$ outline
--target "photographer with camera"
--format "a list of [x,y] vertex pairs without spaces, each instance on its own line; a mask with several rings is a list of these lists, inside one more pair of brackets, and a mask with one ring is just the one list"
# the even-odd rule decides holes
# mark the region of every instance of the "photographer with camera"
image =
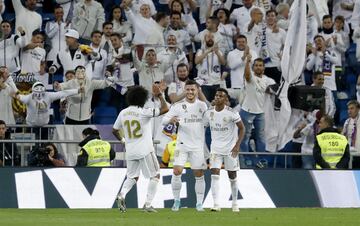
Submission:
[[38,148],[32,150],[29,155],[28,158],[28,165],[31,166],[45,167],[52,166],[58,167],[63,166],[65,166],[65,162],[62,156],[58,152],[58,151],[56,147],[53,143],[47,143]]

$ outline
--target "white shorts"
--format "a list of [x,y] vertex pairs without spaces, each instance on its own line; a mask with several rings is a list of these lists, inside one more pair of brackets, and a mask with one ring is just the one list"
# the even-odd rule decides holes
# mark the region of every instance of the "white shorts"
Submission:
[[141,159],[132,160],[128,160],[126,161],[127,165],[127,176],[128,178],[132,178],[139,177],[140,173],[140,169],[145,178],[150,178],[154,177],[159,174],[160,174],[160,169],[158,161],[156,156],[154,152],[151,152],[143,158]]
[[190,162],[191,166],[191,169],[207,169],[207,167],[203,150],[199,151],[182,151],[177,149],[177,150],[174,151],[174,166],[180,166],[184,167],[184,166],[186,162]]
[[232,154],[227,155],[223,155],[217,154],[212,153],[210,157],[210,162],[211,168],[221,169],[223,162],[226,170],[229,171],[236,171],[240,169],[239,163],[239,159],[238,157],[234,158],[230,155]]

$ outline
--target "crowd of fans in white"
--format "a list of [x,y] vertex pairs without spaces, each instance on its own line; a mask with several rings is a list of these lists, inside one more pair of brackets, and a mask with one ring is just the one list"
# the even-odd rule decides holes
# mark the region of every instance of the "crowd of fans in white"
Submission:
[[[289,10],[292,0],[163,0],[156,1],[144,0],[123,0],[120,5],[113,4],[112,12],[105,12],[103,5],[96,0],[55,0],[59,4],[54,7],[54,19],[44,24],[41,15],[36,12],[37,0],[11,0],[15,13],[15,25],[12,21],[2,20],[1,25],[2,38],[0,44],[0,118],[8,124],[16,124],[11,99],[16,98],[27,106],[26,124],[33,126],[42,126],[49,123],[49,108],[55,100],[60,99],[65,113],[65,124],[90,124],[94,106],[100,101],[93,93],[100,96],[106,92],[110,93],[112,101],[118,112],[126,106],[125,97],[127,90],[136,84],[143,86],[151,92],[153,84],[159,82],[166,93],[167,101],[171,104],[184,98],[184,84],[188,78],[194,79],[201,87],[199,98],[211,102],[218,87],[226,88],[239,111],[246,130],[246,134],[240,150],[249,151],[249,140],[253,135],[257,151],[265,151],[265,126],[264,107],[265,95],[269,95],[267,86],[281,83],[280,62],[289,24]],[[346,67],[345,53],[351,43],[360,43],[360,0],[308,0],[307,17],[307,60],[303,70],[310,72],[312,85],[326,90],[324,113],[334,118],[336,111],[335,100],[347,94],[338,91],[336,70]],[[305,153],[312,152],[319,116],[316,112],[301,112],[295,131],[294,148]],[[343,133],[347,136],[353,150],[360,150],[360,132],[356,132],[360,125],[359,110],[359,102],[353,101],[349,106],[349,118],[345,123]],[[11,75],[18,74],[33,74],[37,82],[33,84],[32,93],[25,95],[19,93]],[[251,63],[255,81],[249,82],[243,77],[247,62]],[[49,78],[58,73],[63,73],[63,83],[53,81]],[[304,156],[302,166],[313,165],[311,158]],[[56,92],[46,92],[46,87],[52,81]],[[4,1],[0,1],[0,11],[4,14],[5,8]],[[149,104],[159,104],[157,98],[151,98]],[[360,61],[360,45],[355,54]],[[299,84],[305,83],[304,75]],[[360,93],[360,79],[357,88]],[[107,21],[105,13],[110,17]]]

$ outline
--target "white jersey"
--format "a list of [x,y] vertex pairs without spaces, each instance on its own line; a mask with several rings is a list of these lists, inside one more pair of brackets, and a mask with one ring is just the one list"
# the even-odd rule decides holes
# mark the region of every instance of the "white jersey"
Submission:
[[230,107],[226,107],[219,112],[212,108],[205,112],[204,117],[206,124],[210,127],[212,140],[211,145],[211,153],[223,155],[228,155],[237,142],[238,136],[238,129],[236,123],[240,122],[241,120],[239,113],[234,111]]
[[124,133],[125,140],[126,158],[128,160],[142,159],[143,158],[150,153],[154,151],[152,135],[151,119],[156,116],[160,115],[160,108],[142,108],[134,106],[129,106],[129,107],[121,111],[116,120],[114,124],[113,128],[117,130],[122,129]]
[[194,103],[190,103],[185,99],[181,101],[176,103],[170,108],[169,112],[165,115],[163,120],[163,124],[167,124],[171,118],[176,116],[180,119],[179,124],[177,140],[177,148],[182,151],[203,151],[204,145],[204,140],[205,136],[204,131],[203,115],[207,109],[207,106],[205,102],[196,99]]

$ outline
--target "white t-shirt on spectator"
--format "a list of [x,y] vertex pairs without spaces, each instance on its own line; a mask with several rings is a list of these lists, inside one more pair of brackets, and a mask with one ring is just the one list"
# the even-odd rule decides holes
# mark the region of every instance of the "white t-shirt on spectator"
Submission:
[[334,20],[336,16],[340,15],[344,17],[347,24],[348,23],[349,23],[351,19],[352,15],[352,11],[350,10],[346,10],[341,7],[341,3],[345,3],[349,5],[354,4],[354,2],[357,0],[333,0],[333,8],[332,12],[333,20]]
[[185,88],[185,82],[179,81],[175,82],[172,82],[168,87],[168,95],[173,94],[180,95],[184,92]]
[[22,53],[22,69],[21,67],[22,72],[31,73],[36,73],[40,71],[40,66],[41,62],[45,61],[46,52],[43,48],[37,47],[36,48],[27,50]]
[[38,73],[35,73],[34,77],[36,81],[42,82],[45,86],[46,87],[49,83],[49,74],[47,73],[42,74]]
[[[245,61],[242,60],[243,54],[244,56],[244,51],[237,49],[233,49],[235,50],[230,51],[227,57],[227,62],[228,66],[230,69],[231,88],[244,88],[244,79]],[[251,54],[253,60],[252,61],[258,57],[256,52],[252,50],[250,50],[250,54]]]
[[265,67],[279,67],[281,62],[280,58],[282,49],[285,43],[286,35],[286,31],[280,28],[279,27],[279,32],[275,33],[273,33],[272,29],[268,28],[267,27],[266,32],[267,48],[270,58],[270,62],[266,63]]
[[252,71],[251,73],[251,78],[249,82],[248,83],[245,79],[245,90],[246,94],[242,105],[242,109],[250,113],[257,114],[264,113],[265,94],[266,88],[270,85],[276,84],[274,80],[264,75],[262,75],[262,77],[255,76]]
[[135,0],[131,2],[133,3],[132,4],[131,8],[136,14],[140,14],[140,9],[143,4],[145,4],[149,5],[150,9],[150,11],[151,15],[155,15],[157,12],[154,4],[153,1],[149,0]]
[[18,28],[19,26],[23,27],[26,33],[25,35],[26,39],[26,43],[30,42],[32,36],[32,32],[37,29],[41,29],[42,22],[42,18],[40,14],[35,11],[31,11],[24,7],[20,0],[12,0],[12,3],[14,8],[16,20],[16,24],[15,27]]
[[237,26],[240,30],[240,33],[243,34],[246,32],[247,32],[247,26],[251,19],[250,14],[251,10],[256,6],[252,6],[252,7],[248,9],[244,6],[239,8],[233,10],[233,11],[230,16],[230,20],[233,22],[237,21]]
[[234,42],[233,40],[236,34],[236,29],[235,25],[231,24],[224,24],[220,23],[218,27],[218,30],[221,35],[222,34],[225,51],[226,54],[234,48]]
[[260,54],[262,43],[261,43],[263,35],[263,24],[261,23],[258,24],[254,24],[254,25],[250,31],[248,31],[248,26],[249,24],[246,25],[246,30],[244,33],[244,34],[247,38],[247,42],[250,49],[254,50],[259,56]]
[[[216,52],[211,52],[205,57],[201,63],[197,65],[198,72],[197,79],[202,80],[198,82],[200,83],[204,83],[200,85],[213,85],[220,84],[221,82],[221,66],[218,57],[215,53]],[[199,49],[196,56],[200,56],[203,52],[205,50]],[[221,51],[220,54],[222,54]]]

